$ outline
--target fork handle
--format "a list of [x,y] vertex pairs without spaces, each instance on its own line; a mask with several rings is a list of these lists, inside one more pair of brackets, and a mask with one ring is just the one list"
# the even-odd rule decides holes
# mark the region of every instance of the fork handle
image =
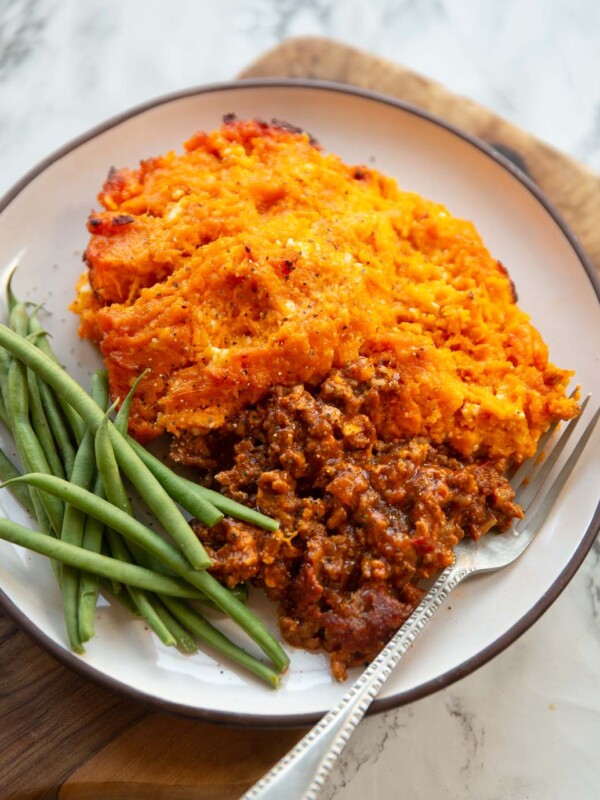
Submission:
[[408,620],[360,676],[338,705],[326,714],[275,766],[242,796],[241,800],[316,800],[330,772],[353,732],[389,675],[430,619],[452,590],[474,570],[469,567],[453,565],[444,570]]

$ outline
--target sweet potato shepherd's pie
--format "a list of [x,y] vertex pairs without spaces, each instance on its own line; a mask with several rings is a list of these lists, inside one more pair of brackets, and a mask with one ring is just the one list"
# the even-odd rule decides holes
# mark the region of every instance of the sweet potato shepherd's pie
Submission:
[[575,417],[579,405],[564,394],[572,374],[549,363],[546,344],[516,302],[515,289],[504,266],[489,253],[472,224],[452,216],[445,207],[400,189],[394,180],[366,166],[349,166],[302,131],[282,122],[244,121],[228,116],[219,130],[194,134],[181,155],[173,152],[141,162],[139,168],[111,170],[87,225],[91,234],[73,308],[80,317],[80,335],[98,343],[108,370],[112,397],[123,397],[145,370],[131,408],[130,433],[143,443],[168,433],[173,460],[197,469],[199,479],[281,521],[275,533],[229,518],[212,527],[194,526],[214,562],[212,573],[229,586],[250,580],[278,603],[281,632],[291,645],[328,651],[334,676],[343,680],[347,668],[372,658],[414,609],[423,593],[417,584],[452,562],[452,549],[464,535],[476,539],[494,527],[503,530],[521,513],[505,475],[507,466],[534,454],[539,437],[554,420]]

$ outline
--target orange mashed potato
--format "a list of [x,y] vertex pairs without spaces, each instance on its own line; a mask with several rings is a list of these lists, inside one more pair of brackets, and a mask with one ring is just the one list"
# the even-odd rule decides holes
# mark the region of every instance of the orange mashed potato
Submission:
[[147,369],[132,405],[131,430],[143,442],[163,433],[203,435],[221,427],[276,386],[319,385],[333,370],[363,357],[392,368],[396,377],[395,398],[375,415],[378,434],[387,440],[418,435],[449,444],[460,454],[520,460],[533,454],[539,437],[553,419],[574,417],[578,404],[564,395],[572,374],[552,365],[542,338],[516,303],[514,289],[506,270],[487,250],[472,223],[453,217],[445,207],[399,188],[396,181],[366,166],[348,166],[337,156],[323,152],[309,135],[283,123],[226,119],[218,131],[193,135],[181,156],[173,152],[142,162],[137,169],[112,170],[98,198],[104,210],[92,213],[88,225],[91,237],[84,256],[89,270],[81,277],[72,309],[80,315],[80,334],[98,342],[105,359],[113,397],[124,397],[136,378]]

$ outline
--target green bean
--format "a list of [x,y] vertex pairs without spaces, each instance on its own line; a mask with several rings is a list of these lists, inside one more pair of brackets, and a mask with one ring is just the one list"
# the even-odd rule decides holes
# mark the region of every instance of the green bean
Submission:
[[[28,494],[21,493],[18,489],[19,483],[11,484],[9,488],[29,513],[37,519],[39,528],[42,532],[50,535],[54,535],[49,519],[41,502],[38,491],[32,487],[28,487]],[[17,477],[23,477],[14,464],[3,454],[5,458],[4,467],[6,474],[2,476],[2,480],[7,483]],[[11,464],[16,473],[13,473],[8,464]],[[54,572],[59,572],[56,568]],[[54,562],[53,566],[57,567]]]
[[273,637],[256,617],[223,586],[207,572],[190,569],[179,551],[155,533],[113,505],[59,478],[39,473],[30,473],[3,485],[8,486],[16,482],[25,482],[75,505],[88,513],[100,519],[126,536],[131,538],[166,564],[175,572],[201,591],[216,604],[218,608],[233,619],[259,646],[271,659],[280,672],[287,668],[289,660],[278,641]]
[[13,304],[10,309],[9,320],[9,324],[11,329],[20,336],[24,338],[28,335],[28,330],[29,316],[25,304],[16,300],[13,294]]
[[127,435],[130,412],[130,406],[138,386],[140,382],[143,378],[146,372],[146,370],[136,378],[130,390],[120,406],[117,413],[114,421],[115,427],[123,436]]
[[[108,433],[108,419],[106,415],[103,421],[98,427],[95,438],[95,449],[96,461],[103,485],[107,500],[119,509],[129,516],[133,516],[130,504],[125,491],[123,485]],[[156,604],[153,598],[142,591],[133,587],[126,587],[132,600],[148,624],[165,645],[174,645],[178,642],[155,609]],[[126,563],[132,563],[132,557],[125,543],[117,536],[110,533],[110,546],[114,556]]]
[[[129,442],[146,465],[166,490],[170,496],[196,518],[204,519],[211,504],[206,501],[199,493],[194,491],[190,492],[187,487],[182,491],[179,477],[156,459],[157,466],[149,460],[154,458],[141,446],[133,438],[129,438]],[[121,405],[115,419],[115,427],[123,436],[127,437],[129,413],[131,402],[136,389],[144,374],[143,372],[136,380],[127,396]],[[213,524],[219,521],[224,517],[220,514]]]
[[31,424],[35,434],[42,448],[50,469],[51,473],[64,478],[65,474],[62,463],[58,455],[54,439],[48,423],[43,405],[38,379],[33,371],[27,369],[27,382],[29,395],[30,413]]
[[[4,348],[0,348],[0,390],[5,408],[8,413],[8,372],[12,357]],[[11,429],[10,421],[8,418],[6,422],[8,428]]]
[[[82,642],[88,641],[93,637],[95,628],[95,616],[99,586],[98,576],[88,572],[81,572],[79,586],[78,620],[79,626],[79,635]],[[104,527],[103,523],[95,518],[88,515],[85,521],[83,533],[83,547],[91,552],[100,553],[102,546]],[[105,371],[99,370],[92,376],[91,387],[91,396],[100,408],[105,408],[108,400],[108,389]],[[104,497],[104,489],[101,476],[96,473],[93,488],[94,495]]]
[[140,617],[139,613],[128,594],[120,591],[114,591],[113,582],[101,577],[99,581],[102,592],[109,595],[113,598],[129,612],[136,617]]
[[[93,433],[90,429],[84,436],[78,448],[70,481],[74,484],[85,489],[91,485],[95,473],[94,450],[94,437]],[[70,520],[71,524],[75,523],[78,527],[77,533],[70,533],[78,539],[82,539],[83,535],[83,525],[79,526],[80,519],[74,515],[70,515]],[[66,525],[63,524],[63,531]],[[67,507],[67,511],[71,510]]]
[[7,306],[10,314],[15,305],[19,302],[15,296],[12,287],[12,281],[14,277],[16,270],[16,266],[14,266],[10,272],[7,279],[6,286],[6,296]]
[[109,398],[108,378],[105,369],[100,369],[95,371],[91,380],[91,396],[93,400],[100,409],[105,411],[108,404]]
[[[149,626],[163,643],[167,646],[176,646],[177,640],[156,610],[154,596],[138,588],[131,585],[126,585],[127,591],[140,616],[146,621]],[[124,542],[116,535],[111,541],[111,547],[118,545],[118,549],[113,550],[113,554],[121,563],[133,565],[130,554],[128,552]]]
[[137,442],[129,436],[130,443],[142,460],[166,489],[172,498],[177,502],[197,520],[201,502],[209,501],[225,515],[244,521],[270,531],[276,531],[280,528],[278,521],[240,503],[192,481],[176,473]]
[[12,428],[8,406],[8,373],[12,357],[4,348],[0,348],[0,395],[2,399],[2,403],[4,416],[2,420],[8,429],[11,430]]
[[[12,493],[27,512],[33,517],[37,519],[40,531],[46,533],[50,533],[51,529],[50,523],[39,498],[37,491],[27,488],[23,491],[24,488],[22,484],[12,484]],[[22,476],[20,471],[0,448],[0,480],[4,481],[8,481],[13,478]],[[54,560],[52,560],[52,566],[58,582],[60,586],[60,565]]]
[[[75,451],[72,444],[56,398],[53,391],[30,370],[27,372],[33,428],[41,444],[49,464],[55,475],[70,475],[75,457]],[[40,327],[36,308],[27,320],[28,339],[34,341],[47,336],[47,332]]]
[[[2,410],[4,415],[2,420],[10,430],[11,429],[10,418],[10,411],[8,407],[8,373],[12,357],[4,348],[0,348],[0,394],[2,397]],[[14,307],[18,302],[12,290],[12,282],[16,267],[13,267],[8,276],[6,287],[6,300],[9,313],[9,323],[10,321],[10,315]]]
[[[211,566],[211,561],[200,542],[171,498],[133,450],[124,437],[109,423],[111,439],[119,465],[136,488],[150,509],[180,547],[194,568],[200,570]],[[0,345],[32,369],[68,403],[72,405],[84,421],[94,429],[102,422],[103,412],[72,378],[49,357],[5,326],[0,324]],[[212,524],[220,518],[220,513],[211,506],[214,514],[201,520],[206,524]]]
[[[130,405],[138,385],[144,374],[143,372],[135,381],[127,395],[121,404],[114,421],[115,429],[124,436],[127,435]],[[138,547],[134,542],[130,542],[130,549],[136,560],[140,564],[155,571],[164,571],[164,565],[150,554],[149,552]],[[130,502],[119,474],[118,485],[113,484],[113,504],[125,510],[130,516],[134,516],[132,511]],[[109,439],[104,445],[105,453],[112,452],[112,459],[114,460],[114,451]],[[113,470],[117,467],[115,463]]]
[[[14,362],[13,358],[4,348],[0,348],[0,359],[2,370],[0,382],[7,418],[7,423],[12,433],[21,461],[26,469],[36,468],[42,470],[49,469],[42,450],[29,421],[29,394],[26,382],[27,370]],[[29,493],[34,513],[41,531],[58,535],[59,531],[56,528],[62,515],[62,505],[54,503],[49,497],[40,497],[38,491],[30,488]],[[28,316],[25,304],[19,302],[12,290],[13,269],[7,283],[7,300],[11,326],[19,335],[26,336],[28,328]],[[53,559],[52,564],[57,579],[60,585],[60,567]]]
[[[51,473],[60,477],[65,477],[65,472],[59,456],[52,432],[48,423],[40,389],[40,385],[44,381],[39,381],[35,373],[27,368],[27,389],[29,397],[29,414],[31,426],[43,451]],[[22,327],[29,323],[29,317],[25,314],[23,320]],[[13,314],[25,307],[20,304],[13,309]],[[37,337],[35,333],[27,337],[31,341]]]
[[[133,517],[132,509],[123,485],[108,433],[107,417],[96,431],[96,459],[106,495],[107,500],[129,516]],[[128,586],[127,589],[135,606],[151,628],[165,645],[177,645],[183,647],[185,633],[162,605],[160,599]],[[132,554],[123,541],[117,535],[110,537],[110,544],[113,555],[122,561],[129,563],[133,560]],[[147,569],[149,564],[136,557]],[[173,620],[175,629],[169,624]],[[135,544],[130,542],[130,548]]]
[[[194,652],[197,648],[193,640],[185,630],[179,624],[158,598],[155,603],[155,609],[178,642],[178,648],[184,652]],[[143,373],[135,381],[125,399],[121,404],[114,421],[115,427],[122,435],[126,436],[128,428],[130,405],[138,385],[143,376]],[[114,482],[114,494],[108,496],[112,503],[132,515],[132,510],[121,480]],[[162,565],[146,551],[133,549],[133,543],[131,543],[132,551],[138,563],[149,568],[160,571]],[[97,445],[103,439],[103,447],[107,452],[112,450],[107,434],[99,428],[96,439]],[[214,606],[214,604],[206,598],[202,602]],[[190,609],[190,615],[195,613]],[[114,467],[111,474],[115,474]]]
[[[50,520],[42,503],[39,492],[33,488],[30,493],[36,519],[37,519],[39,532],[52,537],[56,537],[56,534],[52,527]],[[58,560],[51,558],[51,566],[59,587],[61,587],[61,566]]]
[[[94,636],[95,624],[95,616],[99,587],[98,575],[83,571],[80,576],[79,589],[79,635],[82,642],[88,641]],[[104,524],[95,518],[88,515],[85,522],[82,545],[85,550],[95,553],[101,552],[104,529]],[[103,488],[101,478],[97,475],[92,492],[97,496],[101,496]]]
[[172,598],[165,598],[164,602],[171,613],[196,636],[219,652],[224,654],[232,660],[242,665],[275,688],[278,688],[280,681],[279,675],[264,664],[233,643],[199,614],[192,612],[188,605]]
[[247,507],[233,500],[193,482],[177,474],[133,439],[129,437],[128,441],[139,457],[167,490],[172,498],[196,518],[201,519],[200,512],[206,502],[210,503],[223,513],[238,519],[251,523],[268,530],[274,531],[279,528],[279,522],[253,509]]
[[177,649],[181,652],[187,655],[196,653],[198,648],[194,640],[185,629],[169,611],[165,605],[164,597],[162,603],[158,598],[155,602],[155,611],[171,634],[174,637]]
[[106,498],[115,506],[130,516],[133,516],[131,505],[123,484],[108,432],[108,417],[105,416],[102,423],[97,427],[95,438],[95,455],[99,473],[102,477]]
[[[102,540],[101,553],[112,558],[113,557],[110,545],[111,533],[111,529],[105,528]],[[117,581],[113,579],[111,582],[112,584],[112,593],[116,595],[127,594],[124,590],[124,587]],[[113,531],[114,535],[118,535],[116,531]],[[173,575],[171,572],[171,578]]]
[[72,472],[75,456],[75,449],[71,440],[71,434],[67,427],[61,410],[55,395],[51,388],[44,381],[39,381],[39,389],[46,416],[47,421],[63,464],[65,474],[68,478]]
[[[79,588],[80,575],[78,570],[63,562],[61,570],[61,578],[65,623],[71,648],[76,652],[84,652],[79,632],[80,586]],[[95,466],[93,457],[94,451],[94,438],[93,433],[89,428],[84,435],[77,451],[70,480],[75,485],[85,489],[89,488],[94,477]],[[63,524],[61,531],[61,540],[70,544],[81,547],[83,541],[86,516],[80,509],[67,502],[65,509]]]
[[[15,483],[8,487],[26,510],[37,520],[40,531],[49,535],[54,534],[49,519],[41,502],[38,491],[32,487],[27,487],[27,493],[23,492],[19,488],[23,484]],[[0,451],[2,455],[2,473],[1,477],[3,482],[7,482],[17,477],[21,477],[21,474],[17,468],[4,453]],[[52,564],[57,579],[60,583],[59,565],[53,559]]]
[[10,431],[11,427],[9,416],[4,399],[4,397],[1,387],[0,389],[0,420]]
[[154,555],[174,570],[193,571],[183,555],[178,549],[155,532],[104,499],[84,490],[65,480],[41,473],[32,472],[1,485],[9,487],[15,483],[26,483],[71,503],[87,513],[102,521],[105,525],[114,529]]
[[[21,462],[25,470],[50,473],[50,468],[42,449],[29,422],[29,408],[25,369],[22,363],[13,360],[9,368],[8,383],[8,390],[9,412],[11,417],[13,434]],[[40,499],[56,535],[61,532],[64,511],[63,504],[56,498],[41,494]]]
[[[0,345],[25,363],[69,402],[89,425],[96,426],[102,421],[103,414],[90,397],[59,367],[36,347],[20,338],[5,326],[0,325]],[[181,546],[184,538],[190,536],[201,546],[182,516],[158,482],[148,471],[126,441],[114,428],[110,428],[111,439],[118,461],[164,527],[171,533]],[[252,614],[210,575],[199,571],[188,571],[186,578],[212,599],[223,612],[230,615],[259,645],[271,658],[279,670],[285,669],[289,662],[280,645]],[[180,565],[175,571],[182,574]],[[185,547],[184,552],[189,555],[189,548]],[[185,527],[185,536],[181,525],[182,521]],[[210,561],[202,549],[206,561]],[[176,536],[174,527],[178,528]]]
[[69,645],[72,651],[81,654],[85,652],[80,636],[79,631],[78,611],[79,609],[79,571],[75,568],[63,562],[60,566],[60,583],[62,594],[63,614]]
[[[246,587],[243,583],[232,587],[227,587],[227,590],[240,602],[246,604],[248,599],[248,592]],[[199,599],[202,604],[214,610],[220,611],[217,605],[207,597],[203,597]]]
[[[74,407],[61,395],[59,387],[53,386],[56,392],[57,399],[77,443],[79,443],[83,437],[86,427],[85,423]],[[28,329],[30,333],[40,333],[34,345],[45,354],[49,359],[55,363],[58,368],[67,374],[58,360],[48,340],[48,334],[43,328],[35,311],[31,315],[29,319]],[[50,381],[46,381],[51,385]]]
[[43,533],[31,530],[11,521],[0,518],[0,538],[33,551],[68,564],[79,569],[88,571],[111,580],[152,591],[160,592],[163,596],[173,596],[189,599],[199,599],[200,593],[184,581],[155,573],[137,565],[125,564],[107,556],[91,552]]
[[[18,469],[8,457],[1,448],[0,450],[0,480],[3,482],[11,480],[13,478],[20,477],[21,473]],[[22,485],[16,484],[12,484],[11,489],[13,494],[18,501],[29,514],[35,517],[35,510],[29,490]]]
[[[108,479],[112,487],[112,492],[107,491],[108,499],[116,506],[133,517],[131,505],[119,474],[118,469],[105,423],[98,428],[96,437],[97,459],[100,464],[101,457],[109,468]],[[185,653],[191,653],[197,651],[197,646],[187,632],[176,620],[161,601],[159,596],[154,601],[154,610],[175,639],[178,649]],[[144,372],[135,381],[127,395],[120,406],[114,422],[115,427],[123,436],[127,435],[131,402]],[[163,565],[148,552],[136,547],[134,543],[130,541],[130,549],[138,564],[157,571],[164,569]]]

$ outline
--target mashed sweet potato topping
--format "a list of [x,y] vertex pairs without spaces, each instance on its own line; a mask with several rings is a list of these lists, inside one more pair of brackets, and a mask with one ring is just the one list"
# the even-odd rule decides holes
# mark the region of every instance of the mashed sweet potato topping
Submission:
[[310,136],[286,124],[228,119],[218,131],[193,135],[181,156],[173,152],[142,162],[138,169],[111,170],[99,198],[103,211],[91,213],[88,224],[91,237],[84,256],[89,269],[81,278],[73,308],[81,317],[80,334],[98,342],[106,362],[113,396],[124,396],[137,376],[148,368],[132,407],[132,433],[145,442],[165,431],[176,437],[221,429],[250,404],[258,402],[274,387],[317,386],[333,371],[362,358],[389,367],[397,377],[393,390],[372,416],[379,437],[386,441],[415,435],[452,446],[458,454],[520,460],[534,453],[539,436],[554,418],[568,418],[578,413],[575,401],[564,396],[571,374],[549,363],[547,347],[525,313],[518,308],[513,285],[503,265],[490,255],[472,224],[453,217],[445,207],[399,188],[395,181],[368,167],[347,165],[337,156],[323,152]]

